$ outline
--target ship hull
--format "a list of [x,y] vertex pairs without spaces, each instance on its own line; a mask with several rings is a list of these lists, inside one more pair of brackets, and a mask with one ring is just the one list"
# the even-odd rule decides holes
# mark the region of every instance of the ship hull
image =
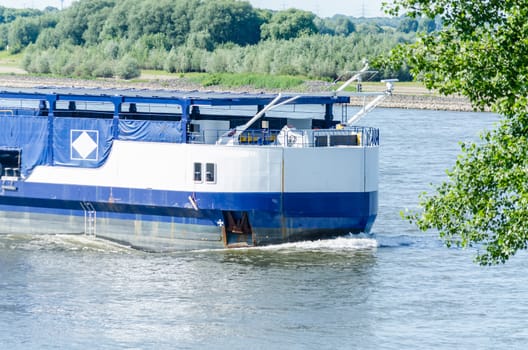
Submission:
[[[7,196],[5,192],[0,198],[0,234],[89,234],[148,251],[165,251],[207,249],[232,247],[258,246],[306,240],[322,239],[369,231],[375,219],[377,211],[377,192],[363,193],[295,193],[238,194],[206,193],[157,193],[148,195],[151,201],[159,202],[158,195],[174,203],[177,197],[184,203],[181,207],[137,204],[121,204],[110,201],[97,201],[97,194],[104,197],[111,192],[120,194],[119,190],[85,188],[84,191],[66,186],[30,186],[22,183],[15,196]],[[228,226],[228,213],[247,213],[249,232],[236,232]],[[37,193],[48,193],[48,197],[57,197],[49,194],[50,188],[67,199],[72,189],[71,197],[78,196],[81,192],[96,194],[91,197],[86,195],[81,202],[73,198],[65,200],[36,197]],[[188,197],[194,195],[198,203],[228,203],[224,208],[220,205],[213,209],[194,208],[188,204]],[[147,195],[128,190],[129,198],[119,198],[123,202],[144,201]],[[29,188],[34,195],[28,193]]]
[[[374,128],[349,126],[338,129],[333,118],[333,105],[348,103],[350,98],[332,95],[298,96],[212,96],[207,94],[192,97],[170,93],[152,96],[128,93],[120,95],[75,93],[23,92],[0,91],[0,121],[0,233],[63,234],[85,234],[113,240],[144,250],[163,251],[254,246],[333,237],[370,230],[377,213],[379,131]],[[271,110],[276,102],[278,107],[274,116]]]

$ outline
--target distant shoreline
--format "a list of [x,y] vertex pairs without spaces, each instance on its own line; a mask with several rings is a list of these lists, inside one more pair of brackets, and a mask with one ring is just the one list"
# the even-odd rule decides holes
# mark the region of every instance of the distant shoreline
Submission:
[[[114,79],[83,79],[65,78],[45,77],[22,74],[2,74],[0,78],[0,87],[18,88],[59,87],[86,88],[117,89],[137,89],[160,90],[187,91],[226,91],[227,89],[216,86],[206,88],[183,79],[162,79],[142,78],[130,81]],[[426,89],[412,89],[400,88],[396,85],[395,93],[380,104],[379,107],[384,108],[419,109],[454,111],[475,111],[466,98],[457,96],[444,96],[433,94],[428,94]],[[265,91],[249,87],[232,90],[234,92],[260,93]],[[352,96],[350,105],[361,106],[364,102],[364,98]]]
[[[378,107],[385,108],[416,109],[452,111],[474,112],[474,109],[468,99],[463,97],[447,96],[431,96],[407,94],[402,94],[394,93],[394,94],[381,103]],[[351,98],[351,105],[361,106],[364,103],[359,99]]]

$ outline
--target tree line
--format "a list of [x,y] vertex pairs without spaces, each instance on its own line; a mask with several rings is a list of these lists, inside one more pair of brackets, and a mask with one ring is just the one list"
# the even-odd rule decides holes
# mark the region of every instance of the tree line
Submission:
[[[24,52],[23,67],[30,72],[65,76],[134,78],[139,75],[141,69],[156,69],[171,72],[248,73],[301,75],[316,78],[334,78],[347,70],[356,70],[361,67],[363,61],[388,51],[398,44],[414,41],[417,31],[435,31],[436,23],[430,20],[416,20],[404,17],[371,19],[357,19],[341,15],[322,19],[310,12],[294,9],[275,11],[253,8],[249,2],[230,0],[160,0],[153,2],[146,0],[79,0],[63,11],[48,7],[43,11],[0,8],[0,50],[8,50],[12,53]],[[411,77],[408,68],[404,66],[394,70],[383,71],[380,77],[389,76],[408,81]]]

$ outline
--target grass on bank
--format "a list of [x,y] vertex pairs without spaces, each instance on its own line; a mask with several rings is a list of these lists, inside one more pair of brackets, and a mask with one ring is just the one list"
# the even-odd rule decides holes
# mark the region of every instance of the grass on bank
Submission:
[[257,89],[294,89],[299,87],[309,79],[297,76],[273,75],[254,73],[171,73],[160,70],[142,70],[139,78],[128,80],[131,82],[147,82],[153,80],[158,80],[163,86],[163,81],[175,79],[185,81],[205,87],[215,86],[229,88],[238,88],[251,87]]
[[15,68],[20,68],[21,66],[22,59],[23,55],[23,53],[14,54],[14,55],[10,53],[6,50],[2,50],[1,52],[0,50],[0,66]]
[[304,83],[306,79],[302,77],[279,75],[272,75],[253,73],[215,73],[211,74],[205,73],[194,73],[190,74],[185,74],[185,78],[186,78],[205,87],[214,86],[223,86],[229,88],[237,88],[250,86],[257,89],[290,89],[298,87]]

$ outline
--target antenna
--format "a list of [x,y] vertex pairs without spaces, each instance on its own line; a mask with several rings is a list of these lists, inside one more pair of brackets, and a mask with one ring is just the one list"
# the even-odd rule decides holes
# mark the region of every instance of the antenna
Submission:
[[363,0],[362,3],[362,18],[365,18],[365,1]]
[[386,84],[386,90],[382,93],[376,97],[370,102],[368,104],[363,106],[361,110],[360,110],[347,121],[347,125],[351,125],[359,120],[365,115],[371,111],[379,105],[383,100],[392,95],[394,87],[394,82],[398,82],[398,79],[385,79],[380,81]]
[[361,85],[362,77],[363,74],[368,72],[369,65],[367,61],[365,61],[365,63],[364,67],[349,79],[339,88],[335,91],[338,92],[342,91],[355,80],[359,81],[358,82],[358,87],[362,86]]

